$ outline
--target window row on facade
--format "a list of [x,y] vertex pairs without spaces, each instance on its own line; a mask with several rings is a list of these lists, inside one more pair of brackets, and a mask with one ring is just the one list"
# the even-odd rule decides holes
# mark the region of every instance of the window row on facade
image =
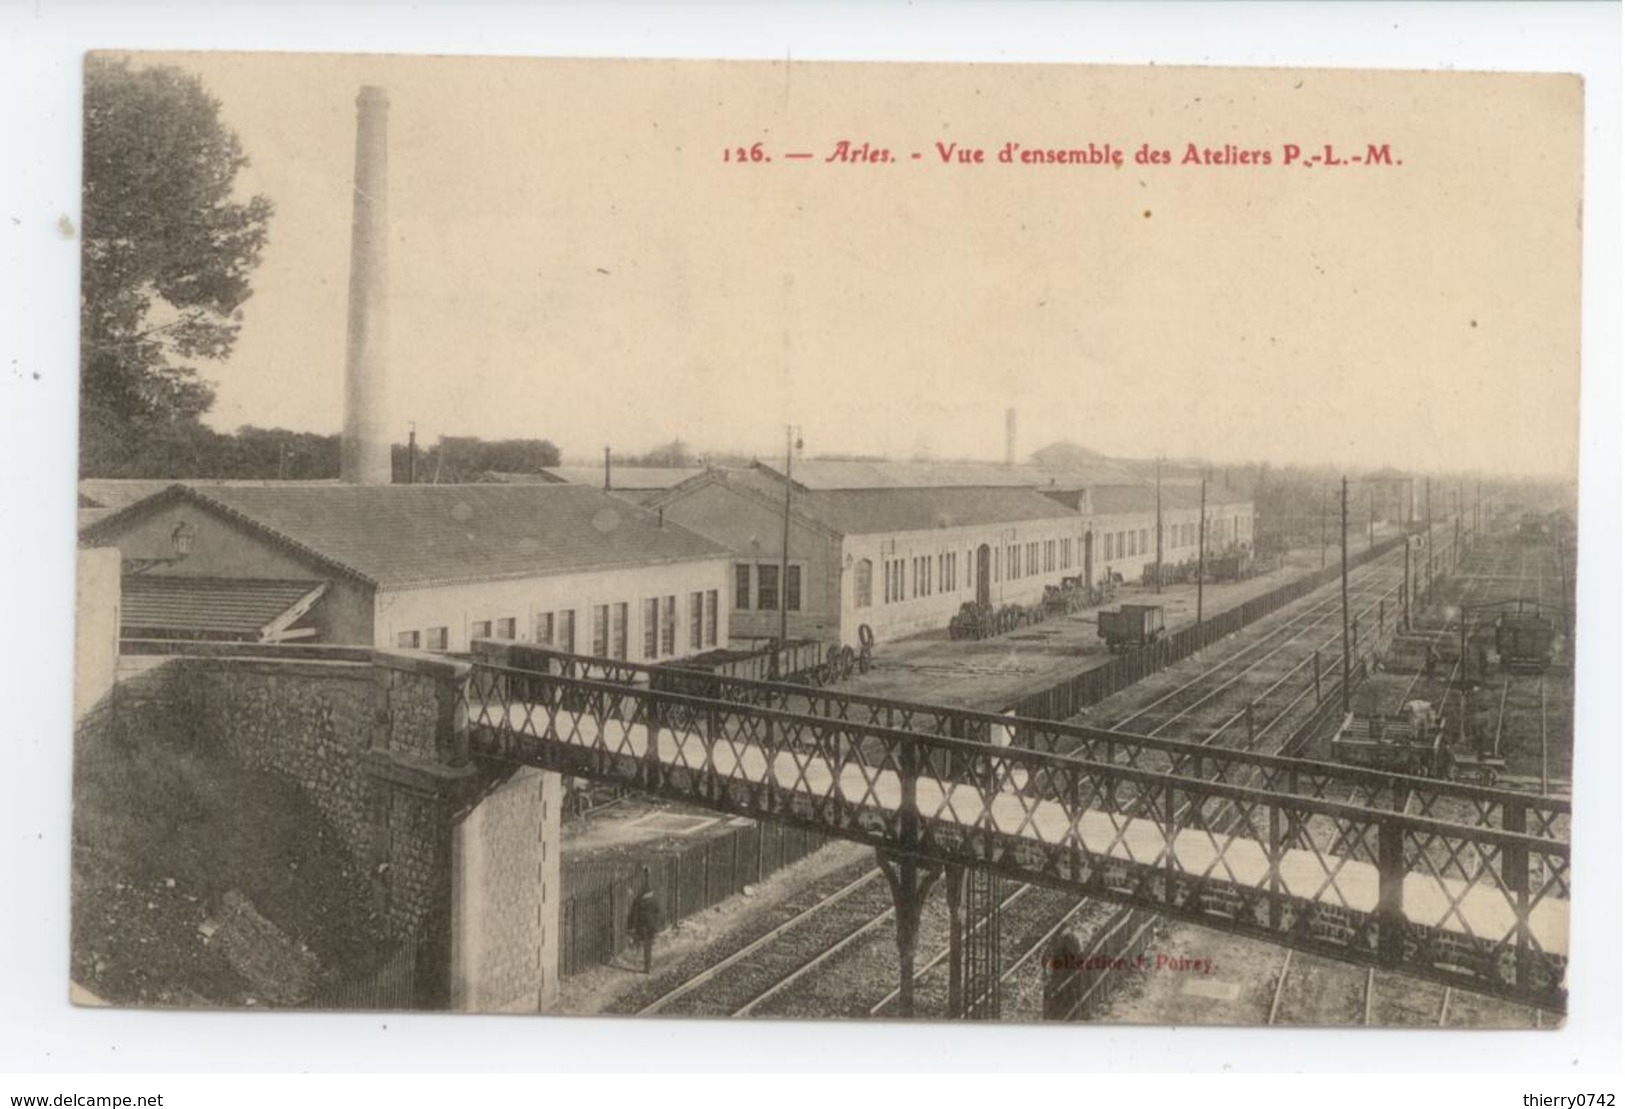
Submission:
[[[676,656],[679,643],[695,651],[719,646],[720,594],[715,589],[689,592],[681,610],[677,593],[643,599],[640,615],[642,659],[650,660]],[[593,656],[627,660],[632,643],[632,605],[625,601],[593,605],[587,610],[587,642],[579,645],[577,609],[562,609],[536,613],[531,641],[571,654],[586,645]],[[404,649],[448,650],[449,627],[444,625],[396,632],[396,646]],[[468,626],[469,641],[482,638],[513,640],[521,638],[517,619],[511,616],[471,621]]]
[[781,607],[780,582],[782,572],[784,590],[783,605],[788,611],[797,612],[801,610],[803,566],[793,562],[786,567],[776,563],[757,562],[753,563],[735,563],[734,568],[734,609],[742,611],[779,611]]

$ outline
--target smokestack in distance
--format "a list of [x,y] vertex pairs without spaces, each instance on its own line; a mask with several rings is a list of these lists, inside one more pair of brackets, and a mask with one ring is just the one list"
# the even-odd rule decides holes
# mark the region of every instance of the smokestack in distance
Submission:
[[341,481],[352,484],[389,484],[392,478],[390,437],[387,428],[388,381],[387,150],[388,96],[383,88],[363,85],[357,97],[357,120],[347,347],[344,433],[341,450]]
[[1005,464],[1013,467],[1016,463],[1016,410],[1013,406],[1006,409],[1006,451]]

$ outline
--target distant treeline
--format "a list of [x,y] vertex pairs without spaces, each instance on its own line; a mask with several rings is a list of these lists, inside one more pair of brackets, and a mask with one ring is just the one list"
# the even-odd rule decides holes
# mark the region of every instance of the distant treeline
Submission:
[[[150,430],[126,450],[104,449],[84,460],[83,477],[319,480],[338,478],[340,467],[340,436],[248,426],[223,434],[194,421],[176,421],[167,427]],[[525,473],[560,464],[559,448],[546,439],[483,440],[477,437],[446,437],[416,451],[416,481],[450,483],[472,481],[489,471]],[[409,480],[409,458],[406,444],[396,444],[392,451],[394,478],[398,483]]]

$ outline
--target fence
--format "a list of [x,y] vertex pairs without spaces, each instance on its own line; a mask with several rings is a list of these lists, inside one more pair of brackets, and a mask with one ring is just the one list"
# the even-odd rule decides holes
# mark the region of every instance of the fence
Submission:
[[[1251,599],[1195,625],[1186,626],[1145,647],[1017,700],[1008,710],[1023,718],[1064,720],[1143,679],[1223,639],[1255,621],[1335,580],[1341,570],[1329,567]],[[1395,549],[1402,540],[1397,537],[1350,558],[1351,569]]]
[[667,926],[718,904],[779,869],[812,853],[826,842],[825,837],[805,828],[778,824],[753,823],[732,827],[727,834],[696,841],[657,857],[610,858],[565,865],[562,882],[560,971],[565,977],[610,961],[627,946],[626,919],[631,900],[640,886],[642,867],[649,867],[651,887],[662,910],[663,924]]
[[404,941],[388,959],[371,973],[357,978],[328,985],[302,1003],[301,1008],[332,1011],[409,1011],[424,1007],[417,993],[417,967],[425,946],[422,935],[414,935]]

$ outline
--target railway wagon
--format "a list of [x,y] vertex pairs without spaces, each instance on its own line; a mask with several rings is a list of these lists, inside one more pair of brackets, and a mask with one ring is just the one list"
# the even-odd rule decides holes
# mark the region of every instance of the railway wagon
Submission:
[[1497,618],[1495,626],[1495,644],[1502,668],[1508,670],[1544,671],[1552,664],[1555,648],[1556,630],[1551,620],[1543,616],[1527,613],[1506,613]]
[[1410,701],[1398,713],[1366,716],[1350,713],[1345,716],[1331,742],[1331,753],[1334,761],[1370,769],[1415,776],[1442,778],[1450,776],[1453,759],[1444,738],[1445,730],[1442,721],[1427,701]]
[[1516,529],[1516,533],[1519,539],[1526,543],[1541,543],[1550,537],[1550,522],[1548,518],[1537,513],[1530,512],[1522,515]]
[[1119,653],[1147,645],[1159,639],[1164,631],[1165,620],[1163,606],[1156,605],[1122,604],[1118,610],[1103,610],[1098,615],[1097,636],[1105,641],[1110,652]]
[[1249,551],[1237,550],[1211,557],[1207,563],[1207,571],[1212,581],[1219,582],[1241,581],[1253,575],[1253,560]]

